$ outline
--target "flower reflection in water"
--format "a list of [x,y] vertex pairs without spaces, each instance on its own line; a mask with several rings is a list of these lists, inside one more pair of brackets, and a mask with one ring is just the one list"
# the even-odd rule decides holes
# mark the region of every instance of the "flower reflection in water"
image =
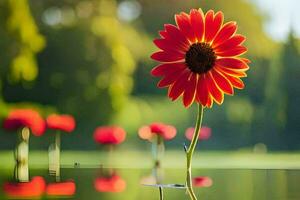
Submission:
[[16,182],[14,183],[8,182],[4,183],[3,188],[3,190],[6,196],[9,198],[27,199],[32,198],[37,198],[43,195],[46,186],[45,179],[44,181],[43,177],[37,176],[35,178],[34,176],[30,182],[24,182],[20,183]]
[[49,196],[73,196],[75,194],[76,190],[76,186],[74,181],[72,180],[71,180],[64,182],[50,183],[47,185],[46,190],[46,194]]
[[160,166],[162,165],[157,164],[157,161],[153,167],[152,172],[153,173],[147,176],[142,177],[140,181],[141,184],[144,185],[150,185],[161,184],[163,182],[164,176],[164,171],[162,167]]
[[119,175],[118,175],[116,171],[109,170],[108,172],[103,172],[103,170],[101,170],[101,175],[97,178],[95,179],[94,184],[95,189],[99,192],[110,193],[119,193],[125,191],[127,185],[125,180]]
[[199,177],[194,177],[193,180],[193,186],[196,187],[211,187],[213,185],[213,181],[210,177],[204,176],[197,176]]

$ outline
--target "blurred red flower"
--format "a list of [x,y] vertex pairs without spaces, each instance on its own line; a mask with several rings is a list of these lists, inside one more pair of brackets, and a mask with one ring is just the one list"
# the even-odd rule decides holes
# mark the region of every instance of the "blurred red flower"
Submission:
[[248,64],[249,60],[240,56],[246,53],[247,49],[243,44],[246,39],[243,35],[237,34],[237,23],[232,21],[224,23],[224,17],[222,11],[216,12],[210,10],[204,14],[201,9],[193,9],[188,13],[182,12],[175,16],[176,25],[168,24],[164,24],[164,30],[159,32],[160,38],[154,40],[154,44],[161,50],[152,54],[151,58],[161,63],[151,71],[153,76],[162,77],[158,85],[159,88],[168,87],[168,95],[171,100],[175,100],[182,96],[183,103],[185,107],[189,107],[193,102],[199,103],[206,107],[212,107],[214,101],[215,102],[222,105],[224,98],[224,94],[233,95],[234,88],[243,89],[244,85],[241,78],[247,76],[246,72],[249,68]]
[[46,194],[50,196],[71,196],[75,194],[76,190],[76,186],[74,182],[74,181],[70,180],[72,181],[61,182],[53,183],[48,184],[46,188]]
[[75,129],[76,123],[74,117],[70,115],[64,115],[52,114],[48,116],[46,120],[47,124],[47,127],[50,129],[59,130],[67,132],[71,132]]
[[174,126],[165,124],[163,123],[153,123],[148,126],[143,126],[139,129],[138,134],[141,139],[147,140],[151,140],[153,137],[153,136],[157,135],[161,136],[164,140],[169,140],[173,139],[176,135],[176,129]]
[[124,179],[123,179],[119,176],[115,174],[109,177],[102,177],[95,179],[94,184],[95,189],[100,192],[105,192],[116,193],[123,192],[126,188],[126,183]]
[[37,136],[41,136],[45,131],[46,126],[45,122],[38,112],[32,109],[15,109],[11,110],[6,118],[3,122],[3,128],[9,130],[14,130],[25,127],[29,128],[33,134],[33,135]]
[[[206,140],[210,138],[211,136],[211,128],[204,126],[202,126],[200,130],[200,134],[198,139],[201,140]],[[185,133],[185,135],[188,140],[192,140],[192,139],[194,132],[195,129],[192,127],[191,127],[187,129]]]
[[110,144],[114,145],[122,143],[126,138],[126,134],[125,130],[120,127],[116,126],[103,126],[96,128],[94,132],[94,139],[97,143],[106,144]]
[[46,184],[43,178],[44,177],[36,176],[35,178],[34,176],[30,182],[14,183],[10,183],[8,182],[3,184],[3,190],[5,194],[6,195],[10,198],[35,198],[39,197],[43,194],[45,190]]
[[201,176],[193,178],[193,186],[198,187],[208,187],[212,186],[213,182],[211,178],[209,177],[204,176]]

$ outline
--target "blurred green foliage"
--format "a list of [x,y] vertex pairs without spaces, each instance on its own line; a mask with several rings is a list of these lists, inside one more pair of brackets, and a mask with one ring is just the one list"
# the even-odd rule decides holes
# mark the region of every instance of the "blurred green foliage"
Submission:
[[[178,132],[177,138],[169,144],[181,148],[184,141],[184,130],[194,124],[195,108],[184,109],[180,102],[170,102],[166,96],[166,90],[156,89],[157,80],[150,76],[149,71],[157,64],[148,57],[156,49],[150,40],[156,37],[165,23],[174,23],[174,14],[194,8],[201,7],[205,12],[209,9],[224,11],[226,21],[233,20],[238,22],[239,28],[238,32],[247,36],[247,46],[249,50],[246,56],[252,60],[248,76],[245,80],[246,90],[236,91],[234,97],[226,97],[224,104],[205,111],[204,124],[213,128],[213,137],[201,145],[208,149],[234,149],[253,146],[258,143],[265,143],[269,149],[299,149],[299,109],[297,105],[299,101],[299,87],[297,87],[299,78],[299,40],[291,34],[286,43],[274,42],[263,30],[265,18],[251,2],[240,0],[185,1],[171,0],[166,1],[154,0],[125,1],[121,0],[76,0],[72,1],[32,0],[2,0],[0,4],[0,39],[1,117],[5,116],[9,108],[16,106],[37,106],[45,116],[51,112],[71,113],[76,117],[78,124],[76,132],[64,140],[64,148],[74,148],[91,149],[96,147],[91,137],[93,129],[97,126],[107,124],[120,124],[128,131],[129,137],[125,147],[143,146],[143,142],[138,141],[136,134],[138,127],[157,120],[176,125]],[[46,146],[47,141],[40,139],[33,139],[34,146],[37,148]],[[5,135],[6,144],[1,144],[0,147],[7,148],[13,143],[11,136]]]
[[[8,61],[10,66],[8,70],[10,72],[6,74],[11,82],[28,81],[32,81],[37,78],[38,72],[38,67],[36,61],[36,54],[42,50],[45,46],[45,38],[39,33],[38,28],[31,14],[30,8],[27,0],[13,1],[15,0],[5,0],[1,2],[2,24],[0,32],[1,32],[1,36],[5,37],[1,39],[7,40],[7,42],[2,48],[6,49],[10,56]],[[1,67],[4,68],[6,63],[1,63]]]

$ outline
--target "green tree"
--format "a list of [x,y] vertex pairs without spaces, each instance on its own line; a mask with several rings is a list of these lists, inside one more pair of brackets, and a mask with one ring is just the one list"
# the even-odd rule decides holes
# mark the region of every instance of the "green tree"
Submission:
[[282,57],[282,78],[283,76],[282,83],[283,89],[280,95],[283,98],[285,111],[284,112],[285,123],[284,130],[284,134],[287,139],[287,144],[286,144],[289,149],[297,149],[299,144],[300,138],[299,134],[300,128],[299,119],[300,107],[299,109],[300,95],[299,81],[300,75],[300,58],[299,43],[298,39],[293,36],[293,33],[291,33],[288,38],[288,42],[284,45]]

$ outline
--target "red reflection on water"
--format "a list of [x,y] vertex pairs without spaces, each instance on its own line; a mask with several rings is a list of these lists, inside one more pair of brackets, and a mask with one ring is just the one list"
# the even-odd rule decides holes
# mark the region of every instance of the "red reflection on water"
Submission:
[[47,124],[47,126],[49,129],[60,130],[66,132],[71,132],[75,129],[76,123],[74,117],[70,115],[64,115],[52,114],[48,116],[46,120]]
[[[198,139],[201,140],[206,140],[210,138],[211,136],[211,128],[204,126],[202,127],[201,127],[200,131],[200,135]],[[189,140],[191,140],[193,136],[194,132],[194,128],[192,127],[190,128],[188,128],[185,133],[186,138]]]
[[119,176],[115,174],[109,177],[100,177],[96,179],[95,178],[94,185],[95,189],[100,192],[104,192],[115,193],[123,192],[126,188],[126,183],[124,179],[123,179]]
[[50,196],[70,196],[74,195],[76,191],[76,187],[75,182],[71,180],[72,181],[61,182],[53,183],[49,183],[46,188],[46,194]]
[[116,126],[99,126],[101,127],[97,127],[94,132],[94,140],[98,143],[105,144],[109,144],[114,145],[122,143],[125,139],[126,138],[126,134],[125,130],[120,127]]
[[144,126],[139,129],[138,133],[140,138],[146,140],[151,140],[154,135],[159,135],[165,140],[169,140],[173,139],[176,135],[176,128],[173,126],[158,122],[154,122],[156,123],[153,123],[148,126]]
[[20,128],[27,127],[31,129],[32,133],[36,136],[40,136],[44,133],[45,129],[45,122],[38,112],[32,109],[14,109],[9,112],[9,113],[7,117],[3,122],[3,128],[9,130],[15,130]]
[[46,185],[45,180],[42,178],[44,177],[36,176],[35,178],[34,176],[30,182],[16,183],[10,183],[8,182],[4,183],[3,188],[4,193],[9,197],[12,198],[28,198],[39,197],[44,193]]
[[213,182],[211,178],[206,176],[201,176],[193,178],[193,186],[196,187],[211,187],[213,184]]

